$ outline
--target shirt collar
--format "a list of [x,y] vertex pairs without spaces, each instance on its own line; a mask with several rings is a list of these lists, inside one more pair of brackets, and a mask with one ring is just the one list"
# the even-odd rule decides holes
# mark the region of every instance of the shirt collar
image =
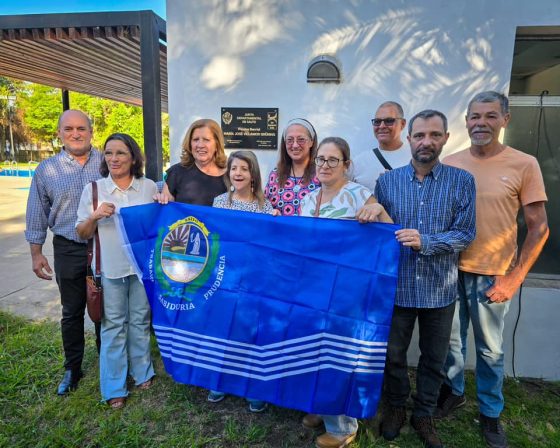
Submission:
[[[60,154],[68,161],[74,161],[75,159],[70,153],[66,151],[65,147],[63,146]],[[91,159],[93,151],[93,146],[90,146],[90,149],[88,153],[88,157],[87,161],[89,161]]]
[[140,184],[139,180],[135,177],[133,177],[133,179],[131,183],[127,188],[123,189],[119,188],[115,183],[112,178],[110,174],[109,174],[107,178],[107,183],[108,191],[111,195],[115,190],[126,191],[131,189],[136,191],[138,192],[140,188]]
[[[430,173],[427,174],[427,176],[431,176],[435,179],[433,180],[437,180],[440,174],[442,169],[442,165],[440,161],[438,160],[432,169]],[[410,181],[412,181],[416,179],[416,173],[411,161],[406,167],[406,172],[408,177]]]

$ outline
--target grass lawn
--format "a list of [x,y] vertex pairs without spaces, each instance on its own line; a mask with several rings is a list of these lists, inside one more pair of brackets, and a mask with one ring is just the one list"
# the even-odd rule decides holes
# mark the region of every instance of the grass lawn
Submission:
[[[304,429],[300,423],[303,413],[271,406],[263,415],[249,414],[244,399],[229,397],[219,405],[206,402],[207,392],[203,389],[177,384],[166,375],[155,342],[153,348],[157,377],[153,388],[147,391],[135,391],[132,385],[127,407],[115,412],[100,402],[98,386],[98,362],[93,336],[89,333],[83,369],[86,375],[77,391],[66,397],[56,397],[55,390],[61,376],[62,355],[59,328],[55,323],[32,323],[0,312],[0,447],[248,447],[312,447],[315,434]],[[508,379],[505,386],[506,406],[503,419],[511,447],[560,447],[560,384],[535,381],[516,381]],[[484,447],[478,430],[477,411],[472,374],[468,378],[467,404],[456,416],[438,425],[439,432],[447,447]],[[360,422],[359,438],[351,447],[421,447],[415,435],[407,425],[397,441],[389,443],[375,437],[376,419]]]

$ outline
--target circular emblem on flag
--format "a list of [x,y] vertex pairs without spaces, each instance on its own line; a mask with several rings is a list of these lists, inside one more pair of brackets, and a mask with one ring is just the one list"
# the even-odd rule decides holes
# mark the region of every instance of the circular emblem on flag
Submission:
[[164,237],[161,248],[161,267],[166,276],[177,282],[188,283],[196,279],[204,270],[208,261],[209,253],[209,245],[207,236],[207,232],[203,224],[197,220],[192,218],[187,222],[181,223],[180,225],[171,227],[169,232]]

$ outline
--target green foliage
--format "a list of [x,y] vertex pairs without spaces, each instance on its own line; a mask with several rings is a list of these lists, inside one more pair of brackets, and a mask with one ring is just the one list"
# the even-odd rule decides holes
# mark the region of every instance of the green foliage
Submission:
[[[16,115],[21,116],[21,126],[20,135],[26,135],[30,141],[50,146],[57,135],[57,126],[58,118],[62,111],[62,99],[60,90],[52,87],[12,80],[8,78],[0,77],[0,96],[7,95],[9,88],[15,88],[17,100],[16,107]],[[128,133],[136,140],[143,150],[144,138],[142,108],[102,98],[95,97],[75,92],[70,92],[70,108],[81,110],[91,118],[94,129],[93,145],[100,148],[108,136],[113,133],[118,132]],[[162,114],[162,147],[164,161],[169,161],[169,118],[167,114]],[[7,104],[5,100],[0,99],[0,137],[7,122]]]
[[46,86],[35,84],[28,84],[24,91],[19,91],[17,97],[22,99],[18,104],[23,112],[23,120],[33,141],[44,142],[49,145],[56,136],[58,118],[62,111],[61,97],[60,90]]
[[[144,150],[144,137],[142,108],[101,98],[92,97],[88,95],[72,92],[70,96],[70,102],[72,107],[83,111],[91,117],[94,128],[93,144],[97,147],[101,147],[109,135],[117,132],[129,134],[136,140],[142,150]],[[169,119],[167,114],[162,114],[162,130],[163,136],[162,140],[164,161],[169,160]]]

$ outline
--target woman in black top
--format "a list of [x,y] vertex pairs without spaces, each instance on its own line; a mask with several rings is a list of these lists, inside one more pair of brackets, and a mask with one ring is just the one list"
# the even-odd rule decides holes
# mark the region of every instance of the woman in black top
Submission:
[[161,194],[157,194],[157,200],[162,203],[169,201],[174,201],[192,204],[212,206],[214,198],[226,191],[224,176],[227,158],[224,149],[224,139],[220,126],[213,119],[201,119],[196,121],[190,126],[182,143],[181,162],[168,169],[165,183]]

